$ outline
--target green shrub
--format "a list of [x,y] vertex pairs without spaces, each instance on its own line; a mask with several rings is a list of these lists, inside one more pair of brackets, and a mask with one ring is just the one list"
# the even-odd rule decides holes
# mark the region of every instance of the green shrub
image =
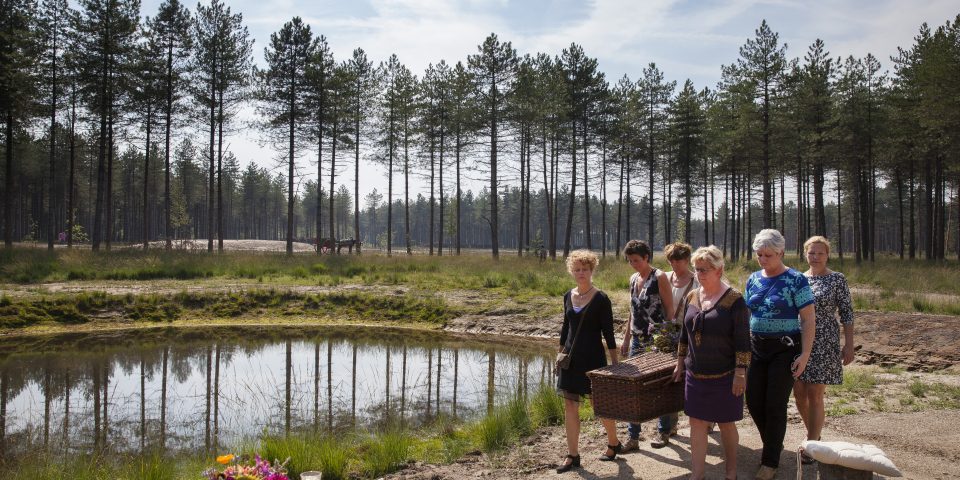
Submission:
[[377,478],[395,471],[407,463],[410,451],[413,444],[413,439],[408,433],[399,431],[382,433],[371,439],[367,445],[366,451],[363,457],[364,470],[370,477]]
[[530,403],[531,420],[535,426],[550,426],[563,424],[564,418],[564,400],[548,385],[542,385],[531,398]]
[[523,437],[530,434],[533,430],[533,426],[526,403],[522,397],[517,395],[508,402],[504,408],[507,417],[509,421],[510,429],[513,434],[518,437]]
[[300,436],[277,437],[273,436],[262,438],[260,446],[260,453],[262,457],[271,461],[278,460],[282,462],[288,458],[287,468],[291,478],[295,478],[305,471],[317,470],[323,472],[323,478],[338,479],[347,478],[348,461],[351,455],[351,444],[341,439],[337,439],[315,434],[307,434]]
[[500,450],[509,445],[510,441],[510,419],[499,410],[495,410],[493,413],[489,414],[478,422],[474,429],[474,435],[477,443],[481,450],[488,453]]
[[914,397],[925,397],[929,389],[929,386],[919,380],[916,380],[909,385],[909,390]]

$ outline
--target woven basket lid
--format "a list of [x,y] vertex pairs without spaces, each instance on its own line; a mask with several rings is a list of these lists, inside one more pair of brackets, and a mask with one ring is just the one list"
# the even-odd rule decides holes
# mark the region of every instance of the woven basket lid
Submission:
[[659,352],[648,352],[626,359],[615,365],[608,366],[587,372],[588,375],[614,379],[635,380],[643,380],[671,375],[677,363],[677,359],[671,354]]

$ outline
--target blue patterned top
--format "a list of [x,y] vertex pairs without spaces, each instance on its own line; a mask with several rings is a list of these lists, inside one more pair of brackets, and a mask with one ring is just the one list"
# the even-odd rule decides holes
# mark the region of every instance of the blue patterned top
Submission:
[[799,310],[808,305],[814,304],[815,298],[806,276],[789,267],[784,273],[773,277],[764,277],[761,271],[753,272],[746,283],[745,296],[747,304],[751,312],[750,323],[750,333],[761,336],[775,336],[795,334],[801,332]]

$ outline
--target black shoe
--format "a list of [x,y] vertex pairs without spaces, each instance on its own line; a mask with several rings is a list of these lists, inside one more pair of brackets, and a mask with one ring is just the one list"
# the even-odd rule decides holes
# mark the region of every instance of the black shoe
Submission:
[[581,468],[580,455],[571,455],[569,454],[565,457],[571,461],[567,464],[566,462],[556,469],[558,474],[564,473],[574,468]]
[[604,461],[614,461],[617,455],[623,451],[623,445],[620,441],[616,446],[610,445],[607,447],[613,452],[610,456],[605,453],[599,457],[599,460]]

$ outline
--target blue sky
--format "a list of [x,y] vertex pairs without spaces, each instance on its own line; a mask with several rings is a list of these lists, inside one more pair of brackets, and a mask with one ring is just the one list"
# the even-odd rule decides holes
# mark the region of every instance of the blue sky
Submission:
[[[625,74],[635,81],[648,63],[656,62],[667,78],[681,84],[690,77],[697,88],[714,87],[720,77],[720,65],[736,62],[740,46],[751,37],[764,18],[788,46],[788,57],[802,57],[813,40],[821,37],[833,56],[864,56],[871,52],[888,69],[898,46],[909,47],[922,22],[937,26],[958,16],[960,5],[954,0],[907,1],[903,0],[806,1],[778,0],[681,1],[677,0],[621,0],[586,2],[567,0],[510,1],[506,0],[358,0],[354,1],[258,0],[225,0],[234,12],[241,12],[255,40],[255,59],[260,64],[268,37],[294,16],[301,16],[316,34],[325,34],[338,61],[348,58],[354,48],[362,47],[376,64],[394,53],[418,76],[429,63],[464,61],[492,31],[523,54],[541,52],[557,55],[572,42],[582,45],[588,55],[598,58],[600,68],[612,84]],[[243,165],[251,161],[270,167],[277,164],[277,153],[258,145],[256,132],[238,134],[230,144]],[[361,175],[361,191],[386,190],[383,175]],[[161,0],[142,0],[142,15],[154,15]],[[353,183],[352,172],[347,172],[338,181]]]

